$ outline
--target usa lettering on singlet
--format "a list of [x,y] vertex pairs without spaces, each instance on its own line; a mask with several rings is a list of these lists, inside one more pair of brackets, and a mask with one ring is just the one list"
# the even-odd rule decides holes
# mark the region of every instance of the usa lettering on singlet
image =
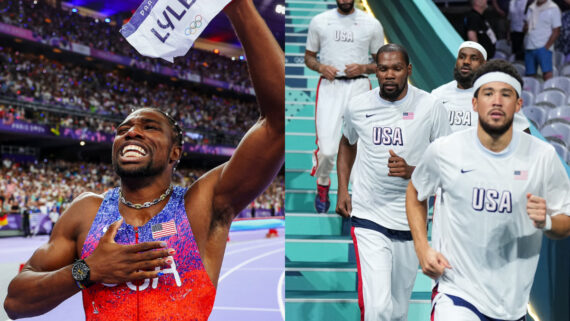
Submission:
[[424,200],[440,187],[442,191],[439,209],[440,251],[448,260],[453,268],[447,269],[439,280],[439,292],[457,296],[471,303],[483,314],[498,319],[513,320],[525,315],[531,286],[537,266],[543,232],[534,227],[526,211],[526,194],[531,193],[546,199],[548,214],[570,213],[570,182],[552,146],[530,135],[515,130],[510,145],[501,153],[494,153],[482,146],[474,128],[455,133],[434,142],[426,151],[421,162],[416,168],[412,176],[412,181],[418,192],[418,200]]
[[[87,320],[207,320],[213,307],[216,290],[205,270],[187,216],[184,205],[185,188],[175,187],[169,201],[163,210],[144,225],[136,228],[123,222],[119,228],[114,241],[120,244],[133,244],[150,241],[165,241],[168,248],[175,248],[176,254],[172,257],[173,263],[167,268],[162,269],[162,275],[156,278],[121,284],[96,284],[83,291],[83,304]],[[121,218],[118,208],[118,189],[116,188],[106,193],[84,244],[81,257],[85,258],[91,254],[110,224]]]
[[339,70],[338,76],[344,76],[344,72],[347,64],[357,63],[360,64],[369,64],[370,53],[376,53],[383,43],[383,29],[379,21],[359,9],[355,9],[355,13],[348,15],[343,15],[338,13],[337,9],[330,9],[314,17],[310,22],[307,40],[306,49],[313,52],[319,52],[321,63],[334,66]]
[[404,99],[394,102],[386,101],[379,96],[379,87],[353,98],[350,102],[344,117],[345,122],[343,132],[351,144],[358,142],[357,157],[360,164],[354,168],[354,183],[352,197],[352,215],[375,222],[385,227],[397,230],[409,230],[405,212],[405,191],[409,180],[388,176],[388,161],[390,149],[406,160],[409,165],[417,164],[429,143],[439,137],[449,134],[451,130],[447,122],[446,113],[440,101],[431,95],[409,84],[408,91]]

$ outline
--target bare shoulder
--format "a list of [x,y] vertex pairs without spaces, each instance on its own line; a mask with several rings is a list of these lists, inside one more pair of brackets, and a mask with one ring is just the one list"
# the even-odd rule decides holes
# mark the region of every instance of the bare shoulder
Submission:
[[57,224],[64,232],[71,233],[68,231],[73,231],[73,238],[77,238],[77,236],[86,230],[88,231],[100,206],[104,199],[104,194],[98,194],[90,192],[84,192],[74,199],[63,213]]

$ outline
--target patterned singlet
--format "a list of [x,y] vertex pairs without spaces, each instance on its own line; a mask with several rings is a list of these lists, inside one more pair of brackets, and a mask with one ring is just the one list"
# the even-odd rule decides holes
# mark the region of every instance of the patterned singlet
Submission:
[[[163,269],[163,275],[156,278],[118,284],[96,284],[83,291],[83,304],[87,320],[187,320],[198,321],[207,320],[213,307],[216,291],[204,268],[187,216],[184,205],[184,196],[186,189],[181,187],[174,187],[171,198],[164,209],[143,226],[134,227],[123,222],[116,235],[115,242],[121,244],[133,244],[150,241],[167,241],[167,248],[175,249],[174,262],[169,268]],[[118,208],[118,187],[106,193],[83,246],[81,258],[85,258],[92,254],[109,225],[121,218]]]

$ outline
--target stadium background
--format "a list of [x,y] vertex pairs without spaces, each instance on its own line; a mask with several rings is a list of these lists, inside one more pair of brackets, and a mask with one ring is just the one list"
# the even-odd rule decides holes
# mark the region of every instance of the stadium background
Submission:
[[[85,191],[102,193],[120,183],[111,168],[111,148],[115,127],[133,109],[148,106],[160,108],[174,117],[185,131],[184,155],[174,175],[175,184],[188,186],[208,170],[228,160],[245,131],[256,121],[259,115],[242,48],[227,18],[221,13],[206,28],[192,50],[184,57],[176,58],[174,64],[141,56],[125,41],[118,31],[140,4],[141,0],[109,1],[80,0],[62,1],[9,0],[0,2],[0,201],[0,301],[4,301],[8,283],[36,247],[45,242],[55,220],[73,198]],[[221,286],[211,320],[226,320],[229,313],[237,320],[265,319],[282,321],[284,176],[283,169],[265,192],[243,211],[233,225],[220,278]],[[277,0],[253,0],[281,46],[284,47],[284,3]],[[81,313],[80,301],[75,297],[60,306],[58,310],[36,320],[72,319]],[[0,320],[7,320],[3,307],[0,311]],[[255,274],[259,280],[253,284],[249,281]],[[32,234],[31,239],[21,237]],[[243,290],[246,285],[252,290]]]
[[[331,208],[328,214],[315,214],[313,203],[316,191],[315,179],[310,176],[311,155],[315,147],[314,106],[319,75],[304,65],[304,56],[308,25],[312,17],[328,9],[336,8],[336,1],[287,0],[285,24],[286,82],[286,149],[285,174],[286,245],[285,300],[287,320],[358,320],[360,315],[357,300],[356,266],[352,241],[344,222],[334,213],[337,185],[336,168],[331,176]],[[462,18],[469,9],[468,0],[401,0],[397,1],[364,0],[356,2],[358,6],[372,14],[382,23],[387,41],[402,44],[408,50],[413,68],[410,82],[420,88],[429,91],[453,79],[452,72],[456,57],[457,49],[463,40],[460,35]],[[531,294],[530,314],[528,320],[557,321],[570,319],[569,296],[570,240],[554,241],[544,238],[539,264]],[[431,280],[418,270],[408,316],[409,321],[427,320],[430,312]],[[549,101],[537,99],[543,85],[547,96],[561,88],[549,88],[540,81],[540,88],[536,93],[535,106],[525,105],[523,111],[531,119],[533,135],[542,137],[539,129],[543,130],[546,116],[541,120],[526,112],[536,107],[541,112],[560,110],[570,103],[565,95],[560,103],[553,105]],[[560,133],[544,132],[559,153],[563,162],[568,160],[567,147],[570,143],[570,136],[564,137]],[[569,124],[570,117],[552,113],[556,116],[547,123]],[[505,47],[499,54],[507,60],[510,56]],[[531,91],[530,80],[525,79],[525,92]],[[563,58],[556,64],[561,75],[563,70]],[[377,86],[375,75],[370,75],[373,87]],[[560,140],[564,141],[563,149],[559,148]],[[526,104],[531,101],[525,97]]]

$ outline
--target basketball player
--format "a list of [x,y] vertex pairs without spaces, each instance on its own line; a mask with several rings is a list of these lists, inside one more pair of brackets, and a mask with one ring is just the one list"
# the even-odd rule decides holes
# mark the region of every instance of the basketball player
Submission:
[[[351,97],[371,89],[371,85],[367,75],[376,71],[374,62],[369,63],[369,53],[375,62],[375,54],[383,43],[384,35],[380,22],[362,11],[354,8],[354,0],[337,0],[337,9],[331,9],[314,17],[311,21],[309,27],[305,55],[305,63],[307,67],[321,74],[317,89],[315,116],[317,150],[314,153],[311,175],[317,177],[317,195],[315,199],[315,208],[318,213],[326,213],[330,205],[329,196],[330,176],[338,148],[341,135],[342,117],[346,105]],[[321,55],[317,60],[317,53]]]
[[[415,171],[408,186],[406,202],[407,214],[418,257],[424,273],[439,282],[433,291],[432,319],[437,321],[524,320],[530,291],[538,261],[543,233],[552,239],[570,236],[570,181],[552,146],[534,137],[513,129],[513,116],[522,106],[521,92],[522,80],[514,67],[505,61],[497,60],[482,66],[475,74],[473,106],[479,117],[478,127],[458,132],[438,140],[429,146]],[[438,188],[442,189],[442,199],[439,212],[441,225],[441,247],[438,252],[429,246],[426,233],[426,198]]]
[[[407,320],[408,305],[417,271],[418,261],[414,254],[413,244],[405,214],[405,191],[409,178],[430,142],[451,132],[441,100],[407,83],[412,70],[406,50],[398,44],[388,44],[380,48],[377,55],[378,63],[376,73],[380,87],[352,98],[344,115],[345,125],[339,149],[337,165],[339,187],[336,211],[343,216],[351,216],[353,240],[357,257],[359,303],[362,320]],[[349,177],[356,158],[352,203],[348,191]],[[358,157],[356,144],[358,140]]]
[[[471,41],[465,41],[460,46],[458,52],[456,61],[453,72],[454,80],[439,87],[431,92],[442,100],[444,105],[448,111],[449,122],[453,132],[477,126],[477,113],[473,111],[472,104],[472,99],[474,90],[472,82],[474,74],[478,68],[486,63],[487,53],[483,47],[479,43]],[[525,116],[520,113],[515,113],[515,130],[528,130],[528,121]]]
[[118,126],[113,148],[113,165],[121,180],[121,186],[102,195],[84,194],[77,198],[59,220],[48,243],[40,247],[9,286],[5,308],[11,319],[43,314],[82,289],[86,320],[207,320],[212,308],[229,230],[233,218],[269,184],[282,165],[284,157],[284,59],[282,51],[250,0],[235,0],[224,9],[242,43],[249,62],[250,73],[261,111],[261,117],[245,136],[229,161],[205,174],[188,189],[171,186],[171,175],[182,154],[182,132],[172,118],[154,109],[144,108],[132,113]]

